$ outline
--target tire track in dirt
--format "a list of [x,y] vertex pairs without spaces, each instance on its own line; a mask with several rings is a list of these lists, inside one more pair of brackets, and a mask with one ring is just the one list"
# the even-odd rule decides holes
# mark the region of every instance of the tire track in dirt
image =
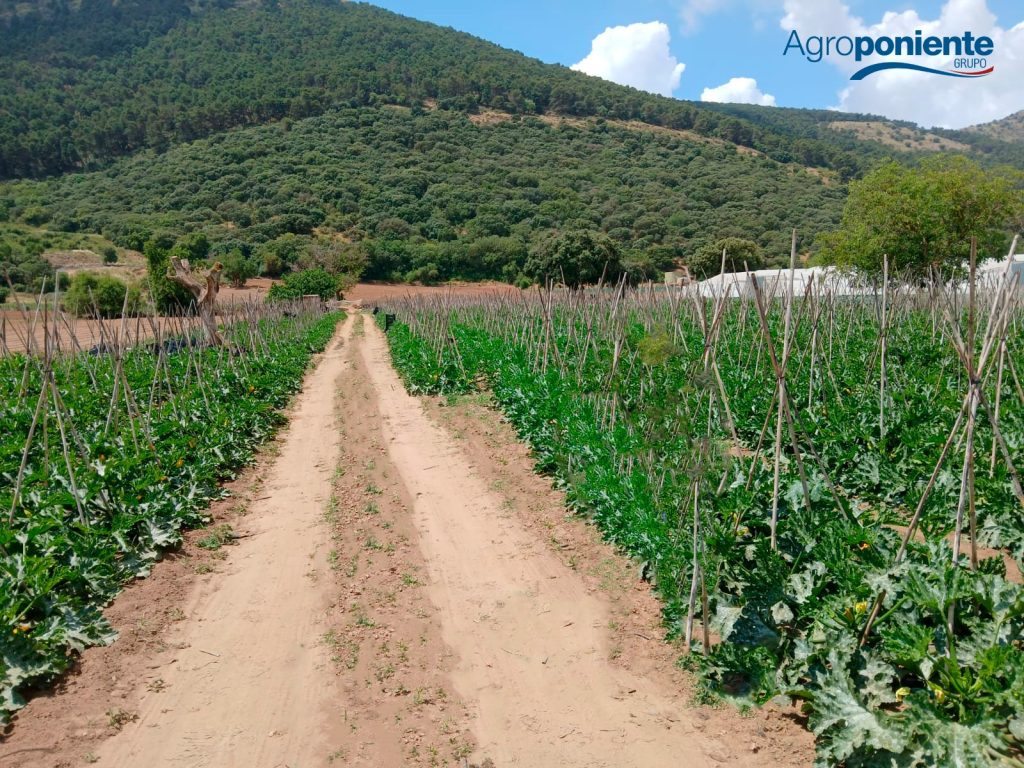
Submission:
[[[413,505],[387,453],[381,433],[376,394],[358,350],[349,344],[343,393],[338,402],[341,454],[332,497],[324,516],[330,527],[331,548],[327,557],[336,584],[336,604],[323,635],[342,694],[337,717],[347,726],[328,758],[347,768],[429,768],[440,765],[464,765],[463,758],[471,753],[473,740],[466,726],[470,719],[451,682],[452,655],[442,639],[438,613],[425,588],[426,568],[409,510]],[[364,333],[364,317],[358,316],[353,333],[357,338]]]
[[[44,747],[38,733],[17,748],[14,765],[221,768],[471,765],[612,768],[729,764],[735,766],[802,765],[807,745],[770,736],[775,724],[740,723],[738,713],[690,707],[671,666],[671,651],[627,663],[613,628],[624,620],[622,610],[635,610],[656,626],[657,607],[618,605],[576,569],[584,564],[552,550],[556,525],[512,510],[543,495],[519,444],[496,457],[483,444],[457,440],[459,429],[439,424],[422,401],[407,395],[391,365],[385,337],[368,316],[347,318],[290,409],[290,425],[277,436],[278,455],[262,473],[248,512],[232,519],[243,538],[226,551],[216,576],[170,594],[189,594],[153,642],[168,650],[125,655],[124,667],[99,664],[122,680],[109,692],[71,687],[63,711],[94,713],[106,697],[125,720],[108,740],[74,747],[71,723],[55,751]],[[559,498],[548,499],[554,519],[565,518]],[[617,555],[607,550],[593,564],[603,569]],[[56,700],[49,717],[56,718],[62,707]],[[503,480],[498,463],[512,475]]]
[[[742,713],[732,706],[707,707],[696,703],[702,696],[699,680],[677,664],[684,654],[682,639],[666,642],[661,602],[648,583],[640,578],[640,566],[602,538],[599,528],[568,509],[564,492],[553,487],[550,478],[535,472],[535,457],[497,407],[489,391],[453,397],[421,397],[429,417],[457,440],[461,450],[489,489],[502,497],[502,517],[515,516],[531,535],[536,547],[542,547],[575,573],[607,609],[608,662],[614,667],[625,669],[637,676],[656,679],[673,697],[676,711],[686,710],[702,722],[702,732],[727,741],[733,753],[744,752],[751,760],[756,754],[759,764],[776,768],[806,768],[814,761],[813,737],[802,724],[798,707],[774,703]],[[712,757],[732,762],[732,756],[717,753]]]
[[391,365],[386,340],[376,325],[368,323],[365,336],[356,340],[377,393],[382,433],[393,463],[414,502],[412,516],[427,563],[430,594],[440,611],[444,638],[458,658],[453,675],[457,691],[473,713],[478,758],[491,758],[497,766],[560,766],[585,768],[640,766],[645,768],[722,763],[737,765],[767,765],[765,758],[752,755],[746,745],[728,744],[708,733],[706,718],[680,704],[678,695],[656,681],[609,664],[608,608],[588,590],[581,577],[544,549],[516,517],[502,514],[501,496],[490,491],[449,434],[432,422],[420,402],[406,393]]
[[318,574],[326,566],[322,518],[339,452],[335,415],[335,396],[343,370],[343,351],[354,322],[349,316],[308,378],[292,410],[290,424],[280,438],[281,450],[266,479],[264,496],[252,504],[241,539],[222,578],[195,593],[187,610],[190,620],[181,624],[172,662],[169,658],[159,690],[142,693],[137,718],[96,750],[97,763],[104,766],[178,766],[215,768],[324,765],[337,727],[331,706],[339,700],[335,677],[329,671],[328,651],[319,641],[330,605],[330,589],[319,584]]

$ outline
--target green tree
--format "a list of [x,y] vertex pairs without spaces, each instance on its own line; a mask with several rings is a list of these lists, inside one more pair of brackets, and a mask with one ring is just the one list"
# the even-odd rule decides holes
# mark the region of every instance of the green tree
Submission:
[[21,216],[21,220],[25,223],[31,226],[39,226],[47,222],[50,218],[50,213],[44,208],[40,206],[32,206],[25,209]]
[[321,269],[331,274],[345,276],[354,283],[367,267],[369,261],[368,250],[364,243],[350,243],[326,237],[313,239],[306,250],[297,258],[296,265],[300,270]]
[[247,280],[251,277],[255,276],[257,270],[251,261],[245,258],[240,250],[236,249],[226,255],[222,261],[224,278],[229,281],[230,285],[236,288],[241,288],[245,286]]
[[1020,186],[1021,174],[1011,169],[984,170],[976,163],[962,156],[937,156],[923,160],[918,167],[912,168],[893,162],[886,163],[860,180],[852,183],[839,230],[819,236],[820,261],[853,267],[869,273],[881,272],[885,253],[895,269],[923,272],[931,266],[955,270],[969,257],[970,239],[976,237],[981,258],[1003,255],[1008,239],[1008,230],[1020,226],[1024,200]]
[[70,285],[63,298],[64,306],[71,313],[80,317],[90,317],[113,318],[121,316],[123,307],[130,314],[137,313],[141,304],[141,293],[135,285],[130,287],[117,278],[107,275],[99,275],[89,272],[80,272],[71,279]]
[[112,242],[122,247],[141,252],[146,242],[154,236],[151,229],[134,221],[135,216],[127,217],[121,213],[112,217],[110,221],[102,229],[103,235]]
[[263,245],[256,255],[262,266],[262,274],[268,277],[278,277],[294,265],[307,248],[307,239],[291,233],[286,233]]
[[167,279],[167,272],[170,265],[170,251],[166,246],[166,239],[153,237],[144,244],[143,251],[147,261],[150,292],[154,307],[158,312],[179,311],[189,306],[192,301],[192,297],[187,290]]
[[701,278],[718,274],[721,270],[723,249],[726,257],[725,272],[743,272],[745,264],[751,271],[762,268],[764,265],[761,248],[757,243],[751,240],[733,237],[728,237],[717,240],[698,249],[687,260],[687,266],[695,277]]
[[262,257],[262,261],[260,265],[260,273],[267,277],[275,278],[281,276],[286,269],[286,265],[278,255],[274,253],[265,253]]
[[634,284],[658,278],[661,271],[656,259],[649,250],[635,250],[624,253],[622,259],[623,270],[628,277],[629,282]]
[[181,258],[187,258],[193,265],[208,256],[210,249],[210,244],[206,235],[200,232],[194,232],[180,237],[175,245],[175,254]]
[[574,230],[559,234],[554,234],[538,245],[526,260],[523,270],[527,276],[539,282],[550,281],[563,283],[573,289],[588,284],[594,284],[601,280],[614,281],[622,274],[623,269],[618,248],[613,240],[603,233],[590,230]]
[[338,290],[338,278],[322,269],[317,268],[289,274],[282,283],[277,283],[272,286],[268,294],[269,300],[278,300],[297,299],[307,295],[316,295],[325,300],[336,297]]
[[520,273],[528,255],[527,247],[524,242],[516,238],[496,236],[487,236],[476,240],[469,245],[467,252],[467,261],[476,268],[477,272],[470,276],[490,279],[500,279],[512,283]]

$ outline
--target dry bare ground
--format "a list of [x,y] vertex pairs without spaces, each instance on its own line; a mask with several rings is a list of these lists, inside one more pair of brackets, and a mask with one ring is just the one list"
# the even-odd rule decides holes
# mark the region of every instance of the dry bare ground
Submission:
[[[679,650],[662,642],[658,606],[631,564],[602,543],[596,530],[566,513],[561,496],[531,470],[529,454],[482,395],[452,402],[407,396],[390,365],[385,338],[369,317],[351,316],[305,383],[288,427],[240,488],[234,511],[214,510],[242,536],[211,560],[191,543],[116,601],[110,613],[125,637],[111,648],[90,650],[61,693],[32,700],[0,748],[0,766],[430,766],[675,766],[680,765],[809,766],[811,740],[792,719],[770,711],[743,717],[731,708],[708,709],[691,704],[688,677],[673,665]],[[192,557],[218,571],[196,577]],[[133,631],[142,618],[148,622],[143,642]]]
[[[44,323],[40,312],[38,317],[34,311],[0,310],[0,354],[23,352],[30,347],[37,353],[42,349],[48,328],[58,350],[71,354],[86,351],[95,346],[116,338],[129,340],[133,343],[152,338],[153,330],[149,319],[138,317],[123,320],[117,319],[93,320],[62,314],[55,328],[52,321]],[[173,333],[177,330],[175,321],[159,317],[151,319],[153,323],[161,328],[163,333]]]
[[456,283],[432,286],[377,283],[360,283],[345,293],[345,298],[352,301],[361,301],[365,304],[371,304],[378,301],[409,296],[429,296],[433,295],[484,296],[509,293],[518,295],[519,289],[504,283],[486,282]]
[[[118,334],[132,343],[150,338],[153,334],[150,320],[139,317],[126,320],[93,320],[63,315],[55,330],[51,324],[45,325],[33,308],[37,297],[20,293],[17,298],[24,308],[0,308],[0,355],[26,351],[30,335],[34,340],[31,345],[37,350],[42,347],[46,327],[50,327],[59,348],[68,352],[86,350]],[[432,286],[374,283],[360,283],[347,292],[346,296],[349,301],[371,306],[376,302],[395,297],[452,294],[464,296],[492,295],[502,293],[517,293],[518,289],[502,283],[480,282]],[[218,297],[221,306],[264,301],[271,286],[277,281],[266,278],[252,278],[241,289],[222,284]],[[167,333],[176,331],[174,320],[157,317],[152,322],[161,325]]]

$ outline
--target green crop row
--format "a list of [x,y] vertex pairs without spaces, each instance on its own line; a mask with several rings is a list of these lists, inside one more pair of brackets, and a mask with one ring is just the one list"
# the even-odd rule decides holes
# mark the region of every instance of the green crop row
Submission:
[[[160,356],[147,346],[125,353],[121,379],[113,356],[77,357],[54,366],[54,388],[45,388],[42,368],[17,355],[0,359],[0,720],[5,720],[24,703],[21,692],[52,680],[69,666],[77,650],[110,642],[116,637],[100,610],[128,581],[145,575],[163,551],[181,542],[181,530],[203,524],[205,506],[223,494],[220,483],[250,461],[257,447],[285,421],[281,410],[298,389],[313,354],[324,349],[333,334],[339,315],[259,321],[259,328],[236,327],[225,331],[235,341],[231,349],[179,350]],[[15,491],[23,458],[26,468],[16,502]],[[41,403],[36,429],[32,430],[33,417]]]
[[[798,330],[790,385],[795,398],[807,401],[795,415],[842,499],[841,513],[816,462],[805,453],[811,504],[806,504],[792,450],[783,459],[777,549],[769,545],[773,482],[771,461],[735,461],[731,437],[709,411],[713,386],[699,364],[704,342],[698,328],[683,325],[681,337],[635,323],[626,328],[618,367],[610,338],[589,346],[572,342],[582,336],[578,318],[555,316],[553,326],[561,365],[538,365],[538,346],[521,340],[545,337],[494,329],[515,327],[463,312],[447,323],[449,342],[440,347],[400,321],[388,332],[394,363],[411,392],[466,392],[485,376],[498,406],[533,450],[538,468],[566,492],[568,505],[598,525],[606,538],[637,559],[663,602],[666,625],[673,636],[683,635],[694,568],[693,498],[696,487],[701,531],[696,553],[711,626],[721,641],[686,660],[699,671],[708,691],[760,704],[780,694],[805,703],[821,766],[1020,766],[1024,736],[1024,589],[1008,580],[1002,556],[982,558],[976,571],[966,567],[966,554],[955,566],[947,536],[952,524],[960,470],[954,461],[945,469],[926,509],[925,541],[912,541],[904,560],[894,565],[908,511],[917,503],[958,410],[963,389],[955,358],[929,330],[928,317],[909,315],[891,339],[887,435],[882,440],[878,427],[879,391],[870,370],[878,329],[857,320],[835,337],[832,361],[812,372],[806,328]],[[728,316],[717,354],[742,449],[755,448],[771,405],[774,378],[750,318]],[[1004,468],[988,469],[988,432],[980,427],[977,463],[979,540],[1009,549],[1020,562],[1024,529]],[[1005,401],[1001,424],[1011,446],[1024,445],[1020,404]],[[871,631],[861,640],[875,598],[886,595]],[[609,420],[608,402],[615,401],[617,417]]]

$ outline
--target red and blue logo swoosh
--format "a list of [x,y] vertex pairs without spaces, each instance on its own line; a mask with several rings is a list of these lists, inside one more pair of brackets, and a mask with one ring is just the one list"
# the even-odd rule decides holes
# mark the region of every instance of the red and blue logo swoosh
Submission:
[[850,80],[861,80],[870,75],[883,70],[894,69],[903,69],[961,78],[975,78],[985,76],[994,71],[994,65],[982,70],[971,71],[959,70],[942,70],[911,63],[901,62],[880,62],[860,69],[851,76]]

